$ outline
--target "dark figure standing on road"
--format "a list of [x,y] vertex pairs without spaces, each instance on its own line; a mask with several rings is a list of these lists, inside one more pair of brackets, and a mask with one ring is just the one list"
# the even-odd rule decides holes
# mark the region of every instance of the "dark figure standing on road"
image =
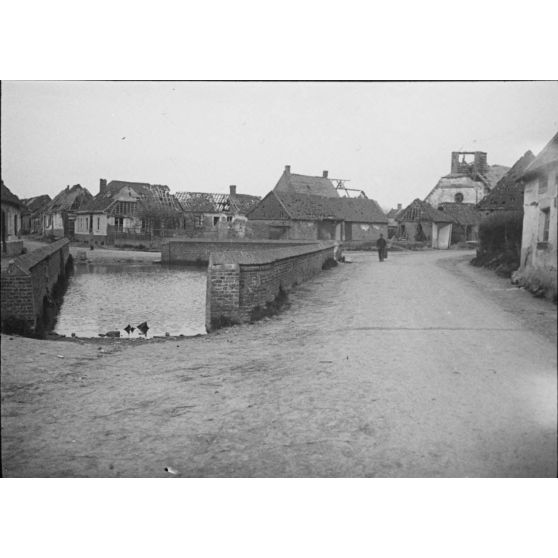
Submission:
[[387,243],[383,236],[383,234],[380,234],[380,236],[376,243],[377,248],[378,252],[379,261],[382,262],[387,256]]

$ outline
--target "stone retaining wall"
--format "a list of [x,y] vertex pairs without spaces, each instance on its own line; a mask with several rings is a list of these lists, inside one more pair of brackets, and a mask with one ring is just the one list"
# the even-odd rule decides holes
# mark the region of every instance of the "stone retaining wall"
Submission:
[[222,241],[207,239],[171,239],[164,242],[161,248],[161,261],[165,264],[200,265],[208,265],[210,254],[214,252],[236,252],[245,250],[249,251],[273,249],[280,247],[300,246],[312,244],[316,244],[316,241],[290,241],[268,240],[222,240]]
[[70,241],[65,238],[13,259],[1,273],[1,307],[2,321],[11,316],[25,321],[31,329],[36,329],[38,322],[43,314],[45,297],[49,302],[52,297],[53,290],[57,284],[65,275],[69,254]]
[[337,243],[328,241],[304,245],[286,246],[271,248],[234,251],[217,251],[210,254],[208,267],[206,297],[206,328],[208,332],[223,326],[251,321],[253,311],[258,307],[263,308],[269,303],[275,300],[281,289],[288,291],[292,286],[307,280],[320,272],[325,261],[334,258]]

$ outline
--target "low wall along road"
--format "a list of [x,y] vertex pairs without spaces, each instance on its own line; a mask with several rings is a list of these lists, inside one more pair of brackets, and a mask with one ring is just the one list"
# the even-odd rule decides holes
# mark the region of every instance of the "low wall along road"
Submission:
[[216,252],[228,252],[251,251],[274,249],[282,247],[315,245],[316,241],[247,240],[238,241],[234,240],[223,241],[200,239],[182,239],[178,240],[169,240],[163,243],[161,250],[161,260],[163,264],[202,265],[208,265],[210,254]]
[[3,322],[8,318],[15,318],[24,322],[32,330],[37,330],[45,310],[45,304],[51,304],[56,286],[66,275],[67,265],[70,253],[69,249],[70,241],[65,238],[11,260],[7,266],[2,268],[1,279],[1,313]]
[[336,242],[326,241],[312,244],[276,247],[272,248],[214,252],[210,254],[207,275],[206,304],[206,328],[209,332],[222,326],[252,321],[255,313],[277,300],[287,290],[319,273],[326,261],[334,258]]

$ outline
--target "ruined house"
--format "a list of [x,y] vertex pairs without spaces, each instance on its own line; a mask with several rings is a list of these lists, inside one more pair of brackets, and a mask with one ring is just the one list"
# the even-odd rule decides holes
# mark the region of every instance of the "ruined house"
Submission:
[[393,208],[388,212],[386,216],[388,220],[388,238],[392,238],[396,233],[398,225],[396,218],[398,214],[402,211],[402,204],[398,203],[397,208]]
[[452,217],[454,220],[452,227],[451,238],[451,244],[457,244],[467,242],[478,242],[479,227],[482,217],[481,213],[474,204],[460,203],[440,203],[437,209]]
[[503,175],[510,169],[501,165],[487,165],[487,153],[478,151],[474,152],[459,152],[451,153],[451,173],[442,177],[424,200],[436,209],[441,203],[462,203],[477,204],[492,190]]
[[100,179],[99,193],[86,205],[77,214],[75,237],[77,240],[92,241],[96,243],[113,243],[117,234],[123,239],[127,235],[135,238],[139,235],[160,236],[171,230],[183,228],[184,223],[182,207],[176,198],[171,194],[168,186],[145,183],[114,180],[107,184],[106,179]]
[[52,201],[50,195],[42,195],[29,198],[21,200],[25,207],[25,208],[22,214],[22,232],[25,234],[42,234],[43,230],[43,214],[48,204]]
[[74,238],[76,217],[78,211],[88,203],[92,198],[91,193],[85,188],[78,184],[71,187],[69,185],[59,193],[45,208],[43,214],[43,233],[45,236]]
[[21,231],[21,214],[23,205],[17,196],[11,192],[2,179],[1,184],[1,226],[2,254],[13,255],[20,253],[22,246],[21,241],[17,242]]
[[381,232],[387,236],[387,218],[375,200],[359,198],[347,198],[302,194],[293,192],[279,191],[274,189],[263,198],[248,214],[249,223],[256,238],[300,240],[330,240],[362,242],[366,241],[375,242]]
[[453,225],[455,221],[453,217],[447,213],[437,210],[429,204],[417,198],[413,202],[397,215],[398,229],[396,235],[397,238],[407,240],[413,242],[424,242],[430,244],[432,248],[443,249],[449,249],[451,242],[451,237]]
[[492,191],[478,203],[477,207],[482,216],[479,228],[479,244],[474,264],[487,266],[496,269],[498,273],[505,276],[519,267],[520,261],[523,221],[523,193],[524,185],[522,177],[524,172],[534,159],[534,155],[529,151],[524,154],[500,180]]
[[176,196],[183,208],[185,219],[185,234],[191,237],[219,239],[234,238],[244,238],[247,234],[246,228],[247,222],[246,214],[260,201],[261,197],[237,193],[237,185],[231,185],[228,193],[184,192],[177,192]]
[[18,237],[21,229],[21,215],[23,204],[16,195],[12,193],[2,180],[1,185],[2,239],[10,240]]
[[522,177],[525,170],[535,158],[534,154],[528,150],[506,173],[498,182],[491,192],[480,201],[477,206],[481,213],[485,216],[497,211],[519,211],[523,214],[523,191],[524,185]]
[[522,179],[525,185],[523,202],[524,210],[521,250],[521,263],[518,275],[519,279],[533,289],[537,289],[556,300],[557,284],[557,211],[558,168],[558,132],[523,172]]

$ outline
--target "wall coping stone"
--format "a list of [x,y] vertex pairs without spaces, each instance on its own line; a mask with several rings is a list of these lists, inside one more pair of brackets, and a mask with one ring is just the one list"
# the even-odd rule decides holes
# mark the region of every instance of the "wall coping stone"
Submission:
[[201,243],[214,244],[221,244],[229,246],[236,244],[256,244],[274,246],[281,246],[304,245],[317,244],[321,241],[309,240],[281,240],[259,239],[219,239],[197,238],[178,238],[176,239],[171,239],[165,240],[162,244],[163,246],[172,243],[195,244]]
[[66,238],[61,239],[25,254],[14,258],[14,265],[23,271],[30,271],[35,266],[49,256],[55,253],[65,246],[70,244],[70,240]]
[[337,243],[334,241],[320,241],[308,245],[291,246],[287,246],[275,248],[221,252],[217,250],[211,253],[211,265],[222,264],[255,265],[263,265],[273,263],[273,262],[322,251],[335,247]]

